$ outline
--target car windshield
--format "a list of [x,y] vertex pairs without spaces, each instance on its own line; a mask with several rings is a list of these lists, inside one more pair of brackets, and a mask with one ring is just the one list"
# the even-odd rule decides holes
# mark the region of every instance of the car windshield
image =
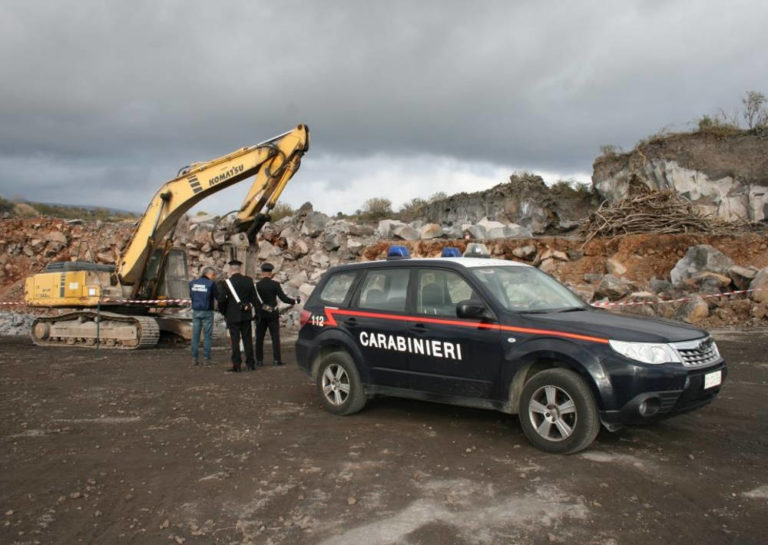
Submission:
[[511,266],[490,266],[470,269],[473,275],[481,281],[501,304],[509,311],[528,313],[561,312],[585,309],[586,305],[581,299],[557,281],[533,267]]

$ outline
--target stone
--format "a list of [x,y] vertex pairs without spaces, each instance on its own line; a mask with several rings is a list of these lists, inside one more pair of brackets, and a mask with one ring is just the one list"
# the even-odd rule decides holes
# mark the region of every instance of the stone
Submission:
[[536,256],[537,250],[534,245],[526,245],[521,247],[515,248],[512,252],[515,257],[522,259],[529,260]]
[[356,256],[360,254],[364,246],[363,242],[357,238],[348,238],[346,246],[350,253]]
[[548,258],[543,260],[538,267],[541,271],[551,275],[557,270],[557,265],[556,261],[552,258]]
[[705,272],[699,273],[692,277],[685,280],[684,285],[689,288],[694,289],[710,289],[719,290],[728,287],[732,282],[731,277],[707,271]]
[[463,234],[468,235],[471,239],[480,240],[484,240],[487,238],[487,234],[486,230],[483,226],[477,225],[470,225],[463,229]]
[[728,269],[728,276],[732,279],[735,286],[738,290],[743,290],[748,289],[750,283],[759,270],[755,267],[744,267],[735,265]]
[[386,219],[379,222],[376,232],[380,238],[387,240],[394,238],[394,229],[406,225],[403,221]]
[[325,268],[329,265],[329,258],[327,254],[321,251],[317,251],[310,255],[310,261],[315,265],[320,267]]
[[443,236],[443,231],[442,227],[438,224],[434,223],[428,223],[419,228],[419,238],[424,240],[438,238]]
[[607,273],[601,280],[596,291],[596,296],[600,298],[606,297],[612,300],[620,299],[628,295],[632,292],[632,285],[626,280]]
[[312,211],[307,214],[303,221],[300,232],[304,235],[314,238],[318,236],[323,232],[326,225],[331,219],[325,214],[321,212]]
[[614,256],[609,258],[606,262],[606,268],[609,274],[619,277],[623,276],[627,273],[627,268]]
[[264,239],[258,243],[258,258],[262,260],[267,260],[280,254],[280,249]]
[[59,231],[52,231],[48,233],[47,238],[49,242],[55,242],[65,246],[68,242],[66,235]]
[[415,229],[409,225],[404,224],[393,229],[392,233],[394,238],[409,241],[414,241],[419,239],[419,232]]
[[533,236],[531,231],[529,229],[518,224],[513,223],[505,226],[505,238],[530,238]]
[[707,271],[722,274],[727,274],[728,270],[734,265],[733,261],[718,250],[710,245],[703,244],[691,247],[682,259],[680,259],[670,273],[671,280],[674,286],[679,287],[683,286],[685,281],[699,273]]
[[572,261],[576,261],[583,258],[584,256],[584,252],[580,250],[575,250],[571,249],[566,251],[568,258]]
[[489,235],[491,230],[497,228],[503,229],[505,226],[503,223],[496,221],[489,220],[487,217],[484,217],[476,224],[484,228]]
[[663,293],[668,291],[672,289],[672,284],[665,280],[652,277],[649,282],[649,286],[652,291],[656,293]]
[[376,233],[376,229],[369,225],[365,224],[351,223],[350,226],[349,234],[354,236],[363,237],[371,236]]
[[768,304],[768,267],[759,270],[752,281],[750,282],[749,289],[754,290],[750,295],[752,300],[758,303]]
[[697,323],[709,316],[709,308],[707,304],[701,296],[696,295],[691,298],[691,300],[683,304],[675,313],[675,318],[692,324]]
[[586,282],[593,283],[599,283],[602,279],[604,275],[603,274],[595,273],[585,273],[584,275],[584,279]]
[[314,290],[315,285],[314,287],[313,285],[308,283],[303,283],[298,289],[302,296],[302,299],[306,299],[309,298]]
[[302,269],[295,273],[291,275],[289,280],[285,283],[289,286],[296,288],[300,288],[301,285],[308,282],[309,278],[305,270]]

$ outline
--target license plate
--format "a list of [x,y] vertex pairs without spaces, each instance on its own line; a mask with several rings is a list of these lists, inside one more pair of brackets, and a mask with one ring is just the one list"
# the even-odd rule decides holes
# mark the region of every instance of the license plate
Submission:
[[722,371],[718,371],[709,373],[704,376],[704,389],[712,388],[721,384],[722,380]]

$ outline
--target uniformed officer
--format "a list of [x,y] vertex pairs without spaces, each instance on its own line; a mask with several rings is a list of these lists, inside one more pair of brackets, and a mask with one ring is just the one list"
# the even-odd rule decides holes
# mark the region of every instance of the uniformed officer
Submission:
[[231,357],[232,367],[229,372],[240,372],[241,364],[240,341],[242,337],[246,361],[247,370],[254,370],[253,342],[251,330],[252,313],[256,302],[256,294],[253,281],[250,277],[241,274],[242,263],[237,260],[233,260],[229,262],[230,275],[219,292],[219,309],[225,317],[230,335],[232,353]]
[[291,305],[300,303],[300,296],[294,299],[287,296],[278,282],[272,279],[274,265],[264,262],[261,267],[262,279],[257,282],[256,287],[261,304],[258,309],[257,314],[256,341],[256,366],[263,366],[263,342],[268,329],[272,340],[273,354],[273,365],[277,366],[282,365],[280,354],[279,319],[279,313],[277,307],[277,297],[284,302]]
[[191,348],[191,355],[195,366],[199,365],[199,344],[201,329],[203,334],[203,352],[206,365],[211,365],[211,349],[214,317],[213,312],[214,301],[217,297],[216,285],[214,282],[216,274],[213,268],[205,267],[202,271],[200,278],[192,281],[189,285],[193,316],[193,326]]

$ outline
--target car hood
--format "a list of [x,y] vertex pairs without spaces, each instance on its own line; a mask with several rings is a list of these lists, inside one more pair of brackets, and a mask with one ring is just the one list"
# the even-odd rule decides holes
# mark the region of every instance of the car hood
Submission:
[[641,342],[676,342],[700,338],[709,335],[705,330],[681,323],[668,320],[613,313],[598,309],[586,309],[577,311],[536,314],[519,314],[514,316],[509,324],[520,325],[524,322],[532,327],[624,341]]

